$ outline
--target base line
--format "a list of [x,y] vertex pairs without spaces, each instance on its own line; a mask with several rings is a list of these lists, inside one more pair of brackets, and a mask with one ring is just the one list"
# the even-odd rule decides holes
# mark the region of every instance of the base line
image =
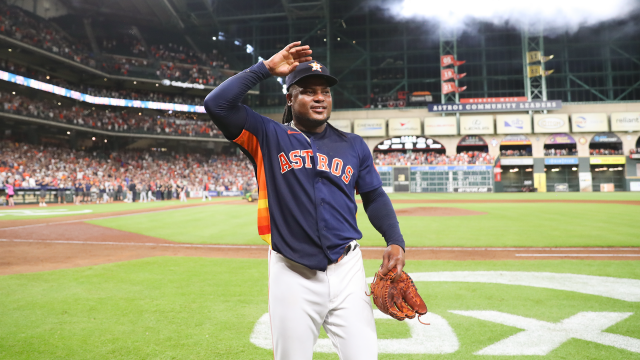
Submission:
[[515,256],[528,257],[640,257],[640,253],[638,254],[515,254]]

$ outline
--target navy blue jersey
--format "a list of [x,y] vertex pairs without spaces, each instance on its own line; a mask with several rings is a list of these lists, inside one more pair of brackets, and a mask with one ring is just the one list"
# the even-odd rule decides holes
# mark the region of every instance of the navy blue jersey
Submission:
[[342,132],[328,125],[322,133],[315,134],[303,133],[292,127],[278,123],[247,108],[247,121],[243,132],[234,142],[244,148],[255,164],[257,180],[259,185],[258,231],[262,239],[269,243],[275,251],[296,262],[315,270],[325,270],[328,264],[336,262],[341,255],[346,244],[353,240],[363,238],[356,221],[357,206],[355,200],[355,191],[365,192],[381,187],[382,183],[373,163],[371,154],[363,139],[358,135]]

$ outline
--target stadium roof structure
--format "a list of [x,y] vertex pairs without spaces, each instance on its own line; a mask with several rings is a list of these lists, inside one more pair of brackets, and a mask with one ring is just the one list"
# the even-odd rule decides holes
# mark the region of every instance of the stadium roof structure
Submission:
[[[611,102],[640,100],[640,29],[634,25],[640,23],[640,15],[631,13],[629,18],[572,30],[550,33],[484,23],[476,23],[472,30],[449,33],[426,20],[394,18],[368,0],[60,0],[73,13],[90,18],[95,17],[141,26],[162,27],[186,34],[204,51],[214,40],[234,62],[233,68],[239,70],[275,53],[291,41],[300,40],[312,47],[315,59],[328,66],[341,82],[334,89],[334,105],[336,109],[348,109],[412,105],[401,99],[401,94],[430,92],[435,102],[456,102],[464,98],[524,97],[534,100],[558,99],[567,102]],[[456,70],[467,75],[456,84],[466,88],[463,93],[442,94],[440,58],[444,54],[467,62]],[[284,105],[281,81],[271,80],[261,83],[259,96],[254,96],[250,105],[258,110],[269,111]],[[554,55],[553,59],[541,65],[542,75],[546,69],[555,71],[549,76],[528,77],[527,53],[537,51],[543,56]]]

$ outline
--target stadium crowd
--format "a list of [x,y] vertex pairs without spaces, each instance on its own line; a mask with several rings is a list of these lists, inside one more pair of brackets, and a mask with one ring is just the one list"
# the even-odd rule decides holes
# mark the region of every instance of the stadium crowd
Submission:
[[[89,45],[74,39],[64,33],[49,22],[17,7],[8,5],[5,0],[0,0],[0,34],[10,37],[29,45],[34,46],[76,62],[113,74],[128,76],[132,75],[141,76],[151,73],[147,70],[153,69],[157,78],[210,85],[217,85],[223,81],[222,76],[215,68],[229,68],[226,58],[214,51],[210,54],[200,54],[192,50],[182,49],[172,44],[152,46],[150,50],[157,59],[149,60],[145,58],[130,58],[122,56],[99,55],[93,53]],[[102,45],[107,50],[117,45],[117,40],[103,38]],[[140,48],[141,44],[132,40],[130,45],[140,53],[145,48]],[[137,68],[147,71],[132,72]],[[184,61],[183,65],[179,64]]]
[[589,152],[591,156],[608,155],[624,155],[624,151],[621,149],[618,150],[614,149],[590,149]]
[[509,157],[516,156],[514,157],[523,156],[532,156],[532,154],[531,150],[501,150],[501,156],[504,157]]
[[144,115],[138,110],[125,110],[111,111],[92,108],[84,108],[79,106],[65,107],[54,101],[36,100],[0,91],[0,111],[47,120],[110,131],[144,133],[159,135],[186,136],[191,137],[222,137],[221,133],[210,120],[197,119],[195,114],[167,113],[156,117]]
[[59,190],[58,201],[64,201],[63,191],[69,189],[73,192],[75,203],[94,201],[100,202],[111,202],[115,200],[134,201],[138,198],[142,201],[167,200],[178,198],[186,200],[187,191],[254,191],[257,186],[253,167],[244,155],[236,156],[214,155],[207,157],[200,154],[172,155],[162,152],[141,152],[125,151],[110,153],[76,151],[64,148],[37,146],[21,143],[2,141],[0,145],[0,180],[6,193],[20,189]]
[[577,156],[577,149],[573,148],[566,148],[562,149],[544,149],[544,156]]
[[373,157],[375,165],[474,165],[493,164],[495,159],[490,155],[486,153],[476,151],[462,152],[454,156],[448,156],[433,152],[426,152],[414,151],[409,153],[393,151],[391,152],[375,152]]

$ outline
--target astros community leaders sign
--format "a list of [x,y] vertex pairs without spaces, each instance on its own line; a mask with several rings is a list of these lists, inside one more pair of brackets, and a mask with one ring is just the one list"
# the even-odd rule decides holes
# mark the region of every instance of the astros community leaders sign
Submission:
[[485,104],[454,103],[450,104],[428,104],[428,112],[484,112],[517,111],[540,110],[557,110],[562,108],[562,100],[549,100],[548,101],[518,102],[489,103]]

